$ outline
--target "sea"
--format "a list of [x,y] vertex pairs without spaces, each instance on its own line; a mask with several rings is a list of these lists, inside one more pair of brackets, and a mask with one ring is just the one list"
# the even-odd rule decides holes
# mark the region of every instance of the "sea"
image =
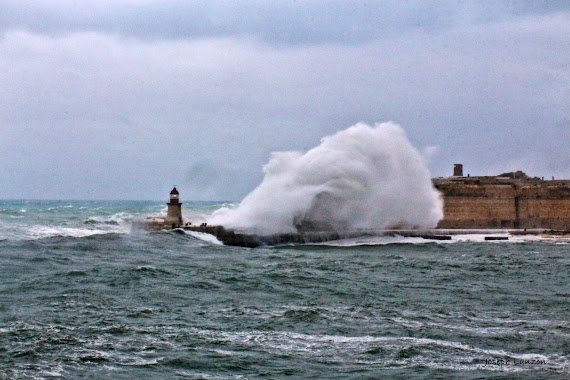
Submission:
[[[133,220],[166,213],[165,202],[115,201],[40,201],[0,200],[0,379],[466,379],[570,379],[570,240],[562,238],[512,237],[507,241],[485,241],[482,235],[459,235],[448,241],[398,237],[374,237],[319,243],[250,248],[224,246],[212,236],[178,229],[156,232],[132,230]],[[215,210],[229,204],[222,202],[185,202],[184,216],[196,223],[204,221]]]

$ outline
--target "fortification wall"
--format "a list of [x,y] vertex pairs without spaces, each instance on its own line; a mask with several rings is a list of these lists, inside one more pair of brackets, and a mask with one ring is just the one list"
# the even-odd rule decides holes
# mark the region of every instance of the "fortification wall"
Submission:
[[570,181],[512,180],[497,179],[493,177],[478,177],[464,178],[435,179],[434,184],[437,189],[442,192],[444,203],[444,219],[438,224],[438,228],[539,228],[563,230],[570,230]]

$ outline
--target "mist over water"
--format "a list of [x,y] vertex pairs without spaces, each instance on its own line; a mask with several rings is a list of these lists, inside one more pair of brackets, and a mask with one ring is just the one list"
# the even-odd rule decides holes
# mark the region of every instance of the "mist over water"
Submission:
[[311,230],[328,230],[345,231],[359,229],[420,228],[433,228],[443,216],[441,196],[432,185],[430,173],[422,156],[410,143],[402,127],[389,121],[373,126],[359,123],[335,134],[324,138],[318,146],[305,153],[295,151],[274,153],[263,169],[265,175],[263,181],[235,208],[222,208],[213,213],[208,223],[264,235]]

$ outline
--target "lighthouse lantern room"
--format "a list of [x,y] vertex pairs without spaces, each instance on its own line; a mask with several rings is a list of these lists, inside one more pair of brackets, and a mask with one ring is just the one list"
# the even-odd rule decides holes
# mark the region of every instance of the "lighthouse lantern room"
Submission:
[[179,193],[175,186],[170,193],[170,203],[175,204],[179,203]]

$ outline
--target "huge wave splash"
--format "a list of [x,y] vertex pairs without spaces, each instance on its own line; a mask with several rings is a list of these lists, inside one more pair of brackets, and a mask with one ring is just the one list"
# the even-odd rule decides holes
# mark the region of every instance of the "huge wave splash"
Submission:
[[350,231],[362,229],[433,228],[443,216],[441,196],[433,186],[425,160],[409,141],[402,127],[392,122],[370,125],[359,123],[335,134],[321,139],[321,144],[305,153],[294,151],[272,153],[270,160],[263,168],[264,178],[259,186],[246,196],[238,206],[233,208],[225,207],[214,212],[207,222],[250,233],[266,235],[304,231]]

